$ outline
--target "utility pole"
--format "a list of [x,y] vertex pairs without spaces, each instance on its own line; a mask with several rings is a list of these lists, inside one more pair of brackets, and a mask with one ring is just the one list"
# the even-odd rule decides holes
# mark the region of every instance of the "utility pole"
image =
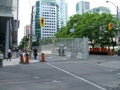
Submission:
[[31,52],[32,44],[32,30],[33,18],[33,12],[34,6],[32,6],[31,15],[31,20],[30,25],[30,29],[29,42],[30,42],[29,45],[30,45],[29,48]]

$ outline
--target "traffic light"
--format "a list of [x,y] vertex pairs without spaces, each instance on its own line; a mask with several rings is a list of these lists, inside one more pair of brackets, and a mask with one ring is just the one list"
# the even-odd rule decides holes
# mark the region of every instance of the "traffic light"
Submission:
[[40,18],[40,27],[43,27],[44,25],[44,18]]
[[112,30],[113,26],[112,22],[111,24],[110,22],[108,25],[108,30]]

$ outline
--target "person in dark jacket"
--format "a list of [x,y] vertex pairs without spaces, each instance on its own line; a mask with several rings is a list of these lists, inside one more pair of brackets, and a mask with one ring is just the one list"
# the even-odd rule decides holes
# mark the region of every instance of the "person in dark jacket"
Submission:
[[8,54],[7,52],[8,56],[8,60],[9,58],[11,62],[12,53],[11,49],[8,49]]
[[34,59],[38,59],[37,58],[38,53],[37,55],[37,49],[35,47],[33,50]]

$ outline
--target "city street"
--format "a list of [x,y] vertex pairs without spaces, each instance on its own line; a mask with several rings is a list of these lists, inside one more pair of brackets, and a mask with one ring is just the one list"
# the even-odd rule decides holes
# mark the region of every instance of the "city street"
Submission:
[[69,0],[1,0],[0,5],[0,90],[120,90],[120,0],[86,0],[74,0],[73,2]]
[[[99,56],[91,55],[88,60],[79,60],[79,59],[63,57],[50,55],[46,55],[46,62],[40,62],[39,58],[36,60],[32,59],[30,60],[30,64],[19,64],[19,58],[12,59],[12,61],[4,61],[4,67],[2,68],[0,68],[0,90],[120,90],[120,61],[119,56]],[[10,64],[5,64],[8,63]]]

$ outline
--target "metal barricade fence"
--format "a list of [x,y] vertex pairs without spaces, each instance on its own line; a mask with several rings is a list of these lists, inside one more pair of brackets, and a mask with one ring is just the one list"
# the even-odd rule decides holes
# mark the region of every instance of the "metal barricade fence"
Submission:
[[40,49],[42,53],[49,54],[57,55],[61,56],[70,57],[83,59],[87,59],[88,57],[88,39],[86,38],[53,38],[51,39],[40,39]]

